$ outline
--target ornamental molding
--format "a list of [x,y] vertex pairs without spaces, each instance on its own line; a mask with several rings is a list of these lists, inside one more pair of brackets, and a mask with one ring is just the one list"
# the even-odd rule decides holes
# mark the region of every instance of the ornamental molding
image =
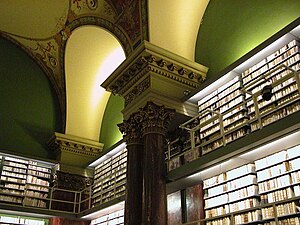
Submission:
[[67,173],[59,171],[56,171],[55,175],[54,173],[54,181],[57,187],[63,189],[71,190],[76,191],[81,191],[85,189],[93,184],[93,178],[89,177],[87,177],[75,174]]
[[103,148],[103,144],[98,142],[87,139],[82,138],[75,136],[64,134],[59,133],[55,132],[55,133],[51,139],[49,140],[48,145],[50,149],[57,153],[65,151],[66,152],[70,152],[83,155],[88,156],[96,157],[100,155]]
[[208,68],[154,45],[144,40],[143,42],[115,71],[101,86],[112,93],[124,96],[128,91],[133,86],[144,76],[150,74],[150,76],[154,74],[165,78],[178,85],[184,85],[187,90],[187,94],[191,93],[201,85],[206,78],[206,75]]
[[141,128],[141,132],[143,136],[148,134],[151,133],[159,133],[165,135],[165,134],[170,123],[175,114],[175,110],[166,108],[164,105],[158,105],[150,101],[148,101],[145,106],[138,111],[135,115],[135,119],[140,126]]
[[138,144],[142,143],[141,137],[140,126],[137,120],[136,119],[136,113],[134,114],[132,114],[128,119],[123,121],[123,123],[119,124],[118,125],[119,129],[123,135],[123,136],[126,141],[127,145],[134,144]]
[[125,102],[125,107],[133,101],[139,96],[146,90],[150,87],[150,77],[147,77],[137,85],[133,87],[133,88],[129,93],[124,96]]

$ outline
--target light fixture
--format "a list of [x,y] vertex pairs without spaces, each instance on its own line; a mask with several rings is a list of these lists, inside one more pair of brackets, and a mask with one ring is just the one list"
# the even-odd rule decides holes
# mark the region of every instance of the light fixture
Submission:
[[267,85],[265,86],[264,86],[261,92],[262,94],[262,98],[267,101],[269,101],[271,98],[273,94],[272,93],[272,85]]

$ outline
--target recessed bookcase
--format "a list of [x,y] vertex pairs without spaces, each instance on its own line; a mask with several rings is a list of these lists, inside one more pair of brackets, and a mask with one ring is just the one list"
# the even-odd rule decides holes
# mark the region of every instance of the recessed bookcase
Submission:
[[[298,77],[298,82],[291,70],[286,67],[288,67],[296,71],[300,71],[300,57],[299,44],[298,40],[293,40],[288,43],[259,62],[246,70],[242,74],[243,85],[247,91],[246,100],[250,98],[252,94],[253,99],[247,102],[248,113],[251,120],[257,115],[259,115],[259,120],[251,123],[251,130],[254,131],[294,112],[300,110],[299,95],[299,75]],[[263,100],[261,93],[264,87],[269,84],[273,86],[271,99],[269,101]],[[254,103],[255,101],[257,105],[257,109]]]
[[52,168],[54,165],[47,163],[42,162],[29,159],[20,158],[13,156],[4,155],[0,155],[1,160],[0,173],[0,202],[11,204],[17,204],[27,206],[46,208],[48,203],[49,189],[51,180],[52,172]]
[[300,144],[299,145],[274,153],[263,158],[204,180],[203,185],[205,192],[205,221],[207,225],[222,224],[230,225],[245,224],[300,224],[300,218]]
[[94,182],[93,191],[93,196],[92,194],[93,201],[92,206],[93,206],[107,202],[115,198],[125,195],[126,173],[127,157],[127,150],[128,149],[124,148],[114,155],[99,164],[95,168]]
[[124,223],[124,209],[122,209],[117,211],[116,211],[99,217],[91,221],[91,225],[112,225],[110,224],[117,225],[123,225]]
[[[202,155],[221,146],[225,143],[228,143],[241,137],[247,133],[247,127],[245,127],[245,121],[247,117],[245,105],[243,104],[245,95],[241,90],[242,87],[241,76],[237,74],[234,78],[211,93],[198,101],[199,112],[202,113],[199,119],[200,124],[206,124],[200,128],[200,138],[202,141],[201,145],[202,149]],[[234,110],[230,110],[234,108]]]

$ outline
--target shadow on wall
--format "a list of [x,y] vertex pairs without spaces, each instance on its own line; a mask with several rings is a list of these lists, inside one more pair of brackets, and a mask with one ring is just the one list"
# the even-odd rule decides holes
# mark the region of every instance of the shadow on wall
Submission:
[[39,125],[24,121],[16,120],[17,125],[19,125],[27,136],[28,136],[36,143],[41,146],[41,150],[43,150],[47,151],[47,158],[53,158],[55,157],[53,152],[49,152],[48,149],[47,143],[53,135],[54,133],[54,131],[46,127],[43,127]]

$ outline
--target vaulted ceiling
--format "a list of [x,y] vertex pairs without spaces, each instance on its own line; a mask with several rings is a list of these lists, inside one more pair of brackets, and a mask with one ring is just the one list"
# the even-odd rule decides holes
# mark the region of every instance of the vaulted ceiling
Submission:
[[156,0],[47,0],[40,1],[34,0],[21,0],[17,1],[1,0],[0,5],[0,35],[14,43],[30,55],[41,67],[50,81],[58,97],[62,116],[64,129],[66,133],[98,141],[102,117],[110,94],[101,89],[100,85],[121,62],[144,40],[148,40],[152,43],[190,59],[194,61],[194,54],[196,39],[202,16],[209,0],[198,1],[194,0],[177,0],[175,5],[173,0],[160,1]]

